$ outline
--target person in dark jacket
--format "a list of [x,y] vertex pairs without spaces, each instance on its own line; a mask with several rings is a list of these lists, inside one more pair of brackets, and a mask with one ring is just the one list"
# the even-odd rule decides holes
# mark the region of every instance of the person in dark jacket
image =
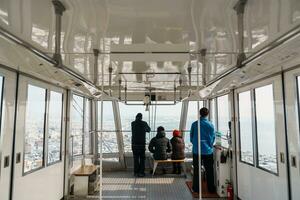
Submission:
[[146,122],[142,120],[142,113],[137,113],[135,121],[131,122],[132,136],[132,149],[134,160],[134,176],[138,176],[141,177],[145,176],[145,171],[144,173],[145,167],[145,154],[146,136],[146,132],[150,132],[150,128]]
[[[173,136],[171,140],[170,140],[172,147],[172,152],[171,159],[174,160],[181,160],[185,158],[185,154],[184,152],[185,146],[184,139],[183,139],[180,131],[178,130],[174,130],[173,132]],[[173,174],[181,174],[181,164],[180,162],[177,162],[173,163]]]
[[169,139],[165,137],[165,131],[163,127],[161,126],[157,128],[157,135],[153,138],[151,140],[149,144],[149,151],[152,153],[155,160],[166,160],[167,158],[167,153],[171,152],[172,150],[172,148]]

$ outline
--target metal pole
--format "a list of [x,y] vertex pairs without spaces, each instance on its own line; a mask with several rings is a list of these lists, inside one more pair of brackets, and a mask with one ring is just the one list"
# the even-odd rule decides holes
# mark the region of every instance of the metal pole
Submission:
[[[200,112],[199,114],[200,107],[200,103],[198,99],[197,104],[197,113],[198,121],[197,125],[198,133],[198,165],[199,183],[199,199],[201,200],[202,198],[202,184],[201,179],[202,181],[201,168],[201,139],[200,122]],[[200,88],[199,81],[199,58],[197,53],[197,90],[198,92]]]
[[62,60],[60,48],[61,48],[61,25],[63,12],[66,10],[63,4],[58,0],[53,0],[52,2],[55,10],[56,20],[55,27],[55,52],[53,58],[57,63],[57,66],[61,67],[62,65]]
[[103,174],[103,161],[102,163],[103,153],[102,147],[103,143],[103,101],[104,83],[104,63],[103,61],[101,68],[102,69],[101,76],[102,80],[101,87],[102,94],[100,98],[101,100],[101,114],[100,129],[101,127],[100,134],[100,180],[99,199],[102,200],[102,192],[103,178],[102,180]]

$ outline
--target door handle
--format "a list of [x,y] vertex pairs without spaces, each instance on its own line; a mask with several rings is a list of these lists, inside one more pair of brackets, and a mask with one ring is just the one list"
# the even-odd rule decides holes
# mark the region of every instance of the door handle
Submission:
[[292,155],[291,158],[291,166],[297,168],[297,161],[296,156]]
[[17,152],[16,159],[16,163],[20,163],[21,161],[21,152],[19,152],[18,154]]
[[283,152],[280,152],[280,161],[281,163],[285,163],[285,157]]
[[10,156],[5,156],[4,159],[4,168],[10,167],[9,166],[10,160]]

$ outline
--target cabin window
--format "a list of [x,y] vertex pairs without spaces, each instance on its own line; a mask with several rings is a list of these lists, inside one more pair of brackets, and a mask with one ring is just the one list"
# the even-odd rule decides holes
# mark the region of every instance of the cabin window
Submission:
[[38,169],[44,166],[44,144],[45,122],[46,100],[46,89],[38,87],[32,85],[28,85],[27,98],[25,126],[25,137],[24,160],[24,167],[23,169],[25,173]]
[[[187,116],[186,120],[186,124],[185,139],[185,151],[187,152],[191,152],[192,150],[192,143],[190,141],[190,129],[193,122],[197,121],[198,115],[198,110],[197,101],[189,101]],[[203,106],[203,101],[199,101],[199,108],[200,110]]]
[[218,97],[217,100],[217,112],[218,130],[219,134],[218,135],[217,140],[219,140],[221,145],[222,146],[226,148],[229,146],[228,143],[228,135],[230,130],[229,129],[230,115],[229,110],[229,106],[228,95],[223,95],[225,96]]
[[255,89],[255,101],[256,123],[257,141],[258,165],[259,167],[275,173],[277,173],[277,159],[276,144],[275,121],[274,103],[273,88],[271,84],[266,86],[260,87]]
[[[111,101],[103,101],[103,124],[102,143],[102,152],[105,153],[117,153],[118,151],[118,143],[116,135],[116,131],[114,114],[113,110],[112,103]],[[101,129],[101,101],[98,101],[98,130],[100,131]],[[100,154],[100,133],[99,131],[98,134],[98,151]]]
[[80,96],[76,95],[73,95],[73,99],[71,109],[71,145],[73,157],[74,156],[82,155],[83,151],[83,133],[84,113],[84,98]]
[[251,97],[251,93],[250,91],[246,91],[238,94],[238,105],[239,125],[239,129],[240,149],[240,160],[247,163],[252,164],[254,164],[253,142],[252,127],[252,114]]
[[49,111],[48,132],[48,146],[47,163],[49,164],[54,163],[61,160],[61,153],[62,133],[62,119],[63,101],[63,97],[62,93],[52,91],[50,92]]
[[[136,105],[127,105],[123,103],[119,103],[119,107],[121,120],[122,130],[123,135],[124,147],[125,152],[131,152],[131,135],[132,137],[131,128],[131,122],[134,121],[137,113],[142,113],[143,117],[143,121],[146,121],[150,127],[149,120],[149,111],[145,111],[145,106],[143,105],[138,105],[137,104],[141,104],[141,102],[130,101],[132,102],[128,102],[128,104],[136,104]],[[151,137],[151,133],[146,133],[146,142],[149,142]]]
[[[154,115],[152,122],[151,128],[155,131],[155,136],[156,134],[156,130],[158,126],[162,126],[165,128],[166,136],[167,138],[171,139],[173,134],[172,133],[174,129],[179,129],[179,124],[180,120],[182,103],[177,103],[174,105],[160,105],[156,106],[156,119],[155,116],[155,106],[152,106],[153,109],[152,116]],[[158,102],[158,104],[171,104],[175,102],[173,102]]]
[[210,109],[209,107],[210,111],[210,117],[209,115],[210,120],[214,126],[215,130],[217,129],[217,125],[216,110],[216,99],[211,99],[210,102]]
[[85,108],[85,121],[84,142],[84,150],[85,154],[91,154],[91,135],[95,133],[90,132],[92,131],[92,111],[91,113],[92,105],[92,101],[91,99],[87,99],[86,101]]

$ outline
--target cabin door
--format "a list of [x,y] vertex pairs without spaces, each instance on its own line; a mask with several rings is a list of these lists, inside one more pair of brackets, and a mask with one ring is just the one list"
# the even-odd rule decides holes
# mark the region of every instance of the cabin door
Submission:
[[280,75],[269,79],[240,88],[235,91],[236,107],[236,124],[237,136],[236,140],[237,152],[237,164],[238,194],[239,198],[244,200],[263,199],[284,200],[288,200],[288,184],[286,156],[286,149],[284,121],[284,111],[282,89],[282,81]]
[[12,154],[14,123],[15,106],[16,84],[16,74],[10,71],[0,68],[0,200],[8,200],[10,192],[11,171],[12,163]]
[[300,109],[300,69],[295,69],[297,70],[290,71],[284,74],[285,80],[286,107],[287,115],[287,127],[289,150],[290,171],[291,193],[292,200],[296,200],[300,199],[300,192],[299,188],[300,184],[300,144],[300,133],[299,129]]

